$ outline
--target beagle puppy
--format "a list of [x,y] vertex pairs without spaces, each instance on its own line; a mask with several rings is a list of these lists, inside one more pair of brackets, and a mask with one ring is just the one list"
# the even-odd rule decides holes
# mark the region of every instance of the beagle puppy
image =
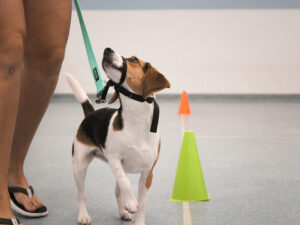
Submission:
[[[116,179],[115,194],[121,219],[130,221],[132,218],[132,214],[136,213],[134,225],[145,225],[145,209],[148,191],[151,186],[153,176],[152,171],[158,159],[160,148],[160,136],[157,127],[159,110],[155,100],[154,93],[170,87],[169,81],[150,64],[143,61],[135,57],[124,58],[109,48],[106,48],[103,55],[102,67],[110,80],[106,87],[113,86],[116,90],[109,104],[119,99],[120,105],[119,109],[109,108],[103,108],[95,111],[86,94],[71,74],[66,74],[67,80],[73,91],[75,96],[82,106],[85,116],[78,129],[72,148],[72,153],[73,171],[78,190],[78,205],[79,209],[78,224],[83,225],[91,224],[91,219],[87,211],[84,193],[84,184],[87,168],[91,161],[96,157],[108,163]],[[136,199],[128,177],[127,173],[140,173],[138,196],[138,202]]]

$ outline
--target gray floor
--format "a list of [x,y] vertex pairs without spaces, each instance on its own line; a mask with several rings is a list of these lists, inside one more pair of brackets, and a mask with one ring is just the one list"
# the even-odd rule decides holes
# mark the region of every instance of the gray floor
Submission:
[[[191,204],[192,225],[291,225],[300,224],[300,101],[260,100],[245,101],[246,99],[239,100],[205,99],[191,98],[192,114],[189,119],[191,129],[195,131],[200,158],[208,191],[211,197],[210,202],[199,202]],[[24,225],[69,225],[76,224],[77,215],[76,190],[72,175],[71,154],[72,139],[77,127],[83,116],[80,106],[70,99],[55,99],[51,104],[32,145],[26,164],[26,170],[28,178],[38,194],[50,210],[49,216],[42,219],[29,219],[21,218]],[[147,225],[183,225],[181,203],[174,203],[169,201],[172,190],[180,148],[180,121],[177,114],[179,99],[159,100],[161,109],[160,126],[162,137],[162,147],[160,159],[155,169],[155,176],[147,208]],[[86,184],[86,194],[88,209],[95,225],[111,225],[132,224],[119,220],[114,194],[114,179],[107,165],[95,159],[89,169]],[[130,176],[135,190],[137,186],[137,176]]]

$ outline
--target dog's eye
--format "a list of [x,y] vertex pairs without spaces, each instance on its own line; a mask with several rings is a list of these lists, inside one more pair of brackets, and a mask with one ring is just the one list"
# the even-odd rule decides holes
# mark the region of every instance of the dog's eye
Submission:
[[138,63],[139,62],[137,58],[136,57],[132,57],[127,60],[133,63]]

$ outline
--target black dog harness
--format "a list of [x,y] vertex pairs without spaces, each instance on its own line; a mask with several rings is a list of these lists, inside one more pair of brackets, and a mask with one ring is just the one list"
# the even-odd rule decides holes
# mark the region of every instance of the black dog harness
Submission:
[[157,128],[159,119],[159,107],[157,103],[153,97],[149,97],[145,99],[140,95],[134,94],[136,93],[131,92],[123,87],[122,84],[125,80],[127,71],[127,65],[126,61],[124,57],[122,57],[123,61],[123,65],[122,74],[119,83],[116,83],[110,79],[107,83],[104,90],[97,96],[96,103],[102,103],[106,102],[106,99],[107,93],[110,87],[113,86],[118,95],[120,93],[134,100],[141,102],[146,102],[150,104],[154,104],[153,114],[150,132],[155,133],[157,132]]

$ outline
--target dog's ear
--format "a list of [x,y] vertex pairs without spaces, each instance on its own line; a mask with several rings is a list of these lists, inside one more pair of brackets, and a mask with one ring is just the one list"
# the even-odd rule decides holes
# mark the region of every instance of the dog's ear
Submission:
[[112,104],[113,103],[118,99],[119,95],[116,91],[115,91],[112,97],[108,103],[108,104]]
[[152,64],[148,64],[145,73],[143,83],[143,95],[144,99],[145,99],[150,95],[166,88],[170,88],[170,84],[168,80],[160,73],[153,67],[150,65]]

